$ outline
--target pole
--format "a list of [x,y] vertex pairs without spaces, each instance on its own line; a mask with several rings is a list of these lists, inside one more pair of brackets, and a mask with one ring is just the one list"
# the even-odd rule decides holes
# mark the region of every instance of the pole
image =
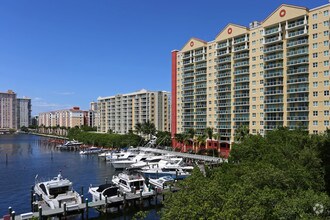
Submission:
[[11,217],[12,211],[12,207],[8,207],[9,214]]
[[11,215],[12,219],[13,220],[15,220],[15,211],[12,211]]
[[43,219],[42,218],[42,208],[43,207],[39,206],[39,220]]

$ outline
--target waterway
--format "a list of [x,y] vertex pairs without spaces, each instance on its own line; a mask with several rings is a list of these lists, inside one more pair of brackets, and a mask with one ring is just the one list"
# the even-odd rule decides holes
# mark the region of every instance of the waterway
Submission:
[[[84,198],[92,199],[88,193],[89,184],[98,185],[103,183],[107,180],[111,180],[112,175],[117,173],[111,165],[100,159],[95,155],[81,155],[77,152],[58,151],[43,143],[43,137],[25,134],[16,134],[14,135],[0,135],[0,218],[8,212],[9,205],[17,214],[29,212],[31,208],[30,201],[30,191],[35,182],[35,178],[38,174],[38,178],[50,179],[57,175],[61,171],[63,177],[70,179],[73,183],[74,189],[80,193],[83,186]],[[139,210],[135,210],[123,213],[123,212],[111,214],[107,216],[102,215],[90,208],[89,218],[96,219],[130,219]],[[159,219],[158,211],[159,207],[153,207],[147,209],[148,213],[147,219]],[[82,217],[76,217],[77,220]]]

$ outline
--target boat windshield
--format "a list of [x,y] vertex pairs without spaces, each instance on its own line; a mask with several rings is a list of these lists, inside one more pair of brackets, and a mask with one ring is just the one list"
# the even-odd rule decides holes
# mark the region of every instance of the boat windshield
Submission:
[[68,190],[69,192],[69,186],[65,186],[61,187],[51,188],[49,190],[50,195],[54,196],[55,197],[56,197],[60,194],[65,194]]
[[143,181],[133,181],[135,182],[131,182],[130,185],[131,189],[133,186],[137,189],[135,190],[140,190],[138,189],[143,188]]

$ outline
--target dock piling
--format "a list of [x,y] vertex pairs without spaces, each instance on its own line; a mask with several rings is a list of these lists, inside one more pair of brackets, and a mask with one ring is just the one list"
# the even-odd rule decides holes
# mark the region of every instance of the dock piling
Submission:
[[11,219],[14,220],[15,220],[15,211],[12,211],[11,214]]
[[43,207],[39,206],[39,220],[42,220],[42,208]]
[[12,207],[8,207],[9,215],[11,215],[12,211]]
[[67,212],[66,214],[66,205],[67,207],[66,202],[64,202],[63,205],[64,216],[66,216]]
[[107,214],[108,198],[106,194],[105,197],[105,213]]

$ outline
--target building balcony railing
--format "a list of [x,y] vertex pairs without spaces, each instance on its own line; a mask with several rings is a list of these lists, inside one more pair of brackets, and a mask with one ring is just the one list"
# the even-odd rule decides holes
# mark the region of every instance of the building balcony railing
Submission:
[[272,35],[277,34],[280,32],[281,32],[282,29],[278,27],[274,28],[272,28],[264,31],[263,34],[263,36],[268,36]]
[[230,122],[231,120],[231,118],[217,118],[216,121],[219,122]]
[[304,77],[300,78],[296,78],[287,80],[287,84],[291,84],[304,83],[309,81],[307,77]]
[[233,71],[234,75],[242,75],[249,74],[249,69],[243,69],[239,70],[235,70],[234,73]]
[[304,55],[308,54],[308,48],[300,48],[300,49],[288,51],[287,53],[287,57],[292,57],[297,56]]
[[264,111],[266,113],[279,112],[283,112],[283,108],[281,107],[277,107],[279,108],[265,108]]
[[249,109],[237,109],[232,112],[234,113],[249,113]]
[[224,72],[217,74],[217,76],[215,77],[220,78],[226,78],[231,77],[231,72]]
[[215,59],[215,63],[230,63],[231,62],[231,58],[230,57],[227,57],[223,58]]
[[265,88],[266,87],[277,86],[283,86],[283,82],[281,81],[270,81],[272,82],[268,82],[264,83]]
[[283,71],[279,70],[281,71],[274,71],[265,73],[264,76],[265,79],[273,78],[282,77],[283,75]]
[[229,102],[225,102],[227,103],[217,103],[216,106],[219,107],[226,107],[231,106],[231,103]]
[[297,97],[293,98],[287,98],[287,102],[289,103],[294,102],[308,102],[309,101],[308,97]]
[[248,59],[249,57],[249,53],[240,53],[242,54],[238,54],[234,55],[233,59],[235,60],[244,59]]
[[309,92],[309,91],[308,87],[301,87],[299,88],[295,88],[287,89],[287,93],[298,93],[305,92],[303,93],[308,92]]
[[264,66],[264,70],[268,70],[273,69],[283,68],[283,63],[277,63],[273,64],[269,64]]
[[235,77],[234,82],[249,82],[249,77],[239,77],[241,78],[236,78]]
[[291,23],[287,23],[289,24],[285,26],[286,31],[287,30],[291,30],[295,28],[302,27],[306,25],[307,25],[307,20],[302,19],[304,20],[299,20]]
[[297,47],[298,46],[306,45],[308,44],[308,40],[306,37],[306,39],[290,40],[287,44],[287,48]]
[[249,117],[236,117],[232,120],[236,122],[239,121],[249,121]]
[[265,38],[263,45],[264,44],[265,45],[278,42],[282,41],[282,37],[280,35],[278,36],[269,38]]
[[249,101],[243,101],[241,102],[234,102],[233,105],[236,106],[244,106],[249,105]]
[[231,84],[231,80],[219,80],[219,82],[218,80],[216,84],[219,85],[226,85]]
[[220,95],[215,97],[218,99],[224,100],[227,99],[231,99],[231,95]]
[[215,91],[222,93],[225,92],[228,93],[226,92],[231,92],[231,87],[226,87],[224,88],[219,88]]
[[226,70],[230,70],[231,69],[231,65],[223,65],[215,67],[216,70],[221,71]]
[[283,59],[283,55],[284,54],[280,53],[278,54],[267,56],[264,57],[264,61],[267,62],[267,61],[282,60]]
[[219,129],[231,129],[231,126],[229,125],[217,125],[216,128]]
[[289,112],[308,112],[309,110],[310,109],[306,106],[301,106],[297,107],[288,107],[287,110]]
[[307,29],[304,29],[296,31],[292,32],[288,32],[286,35],[287,40],[288,39],[298,37],[307,35]]
[[195,66],[195,69],[206,68],[207,67],[206,63],[202,64],[199,64]]
[[301,58],[299,59],[291,60],[287,62],[287,66],[299,65],[304,64],[308,64],[308,58]]
[[231,111],[229,110],[217,110],[216,113],[219,114],[228,114],[226,115],[231,114]]
[[235,93],[234,98],[242,98],[249,97],[249,93],[244,93],[242,94],[236,94]]
[[300,67],[301,68],[289,69],[287,71],[287,75],[291,75],[302,74],[308,74],[309,71],[308,68],[304,68]]
[[218,43],[217,45],[217,49],[222,49],[228,47],[229,47],[229,42],[227,41],[228,42]]
[[308,121],[308,116],[288,116],[287,119],[289,121]]
[[197,76],[201,75],[205,75],[206,73],[206,71],[204,70],[200,71],[196,71],[195,74]]
[[245,66],[249,66],[249,62],[248,61],[244,61],[242,62],[238,62],[233,65],[235,68]]
[[200,82],[207,81],[207,78],[205,77],[200,77],[198,78],[197,78],[193,81],[197,82]]
[[234,91],[247,90],[249,90],[249,85],[244,85],[246,86],[236,86],[234,87]]
[[283,103],[283,99],[281,98],[277,99],[268,99],[264,100],[264,103],[266,104],[275,103],[273,104],[278,103]]
[[283,121],[283,117],[264,117],[264,120],[267,121]]
[[265,54],[277,51],[282,51],[283,49],[283,45],[276,45],[274,46],[268,47],[264,49],[264,52]]
[[264,125],[264,129],[267,130],[273,130],[283,126],[284,125]]
[[233,51],[236,52],[247,50],[250,48],[246,45],[242,45],[244,46],[234,47]]
[[244,37],[239,38],[235,39],[234,40],[232,43],[234,45],[241,44],[247,42],[248,42],[249,38],[244,36]]
[[264,95],[272,95],[279,94],[283,94],[283,90],[266,90],[264,93]]
[[229,49],[222,51],[218,51],[217,53],[217,57],[218,56],[222,57],[221,56],[231,55]]

